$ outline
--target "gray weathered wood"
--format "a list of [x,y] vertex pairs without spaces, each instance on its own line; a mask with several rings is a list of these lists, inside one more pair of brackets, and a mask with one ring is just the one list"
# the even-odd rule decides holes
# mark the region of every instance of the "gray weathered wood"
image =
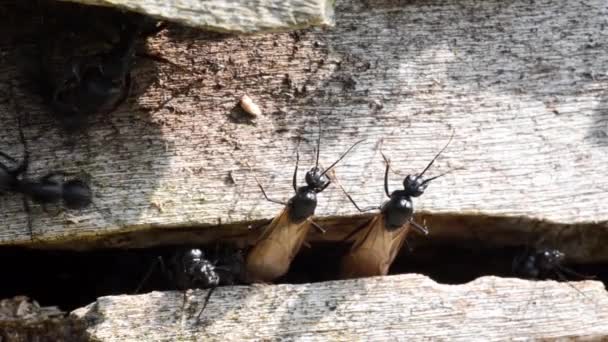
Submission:
[[572,283],[540,282],[484,277],[463,285],[440,285],[422,275],[405,275],[299,285],[277,285],[219,288],[214,291],[199,323],[196,318],[206,293],[202,290],[188,291],[185,307],[181,292],[154,292],[144,295],[101,297],[97,302],[73,312],[76,317],[84,318],[89,322],[87,330],[93,337],[103,341],[248,340],[309,340],[328,341],[417,340],[481,341],[521,339],[589,338],[599,339],[608,337],[608,295],[601,283],[589,281]]
[[[316,30],[249,37],[210,37],[194,31],[175,29],[148,40],[148,48],[181,67],[141,60],[134,73],[136,88],[130,102],[96,125],[72,147],[64,144],[65,139],[40,101],[25,93],[16,69],[11,27],[2,27],[0,68],[0,121],[2,125],[0,145],[4,151],[19,157],[22,150],[15,132],[15,110],[8,99],[8,84],[14,84],[27,118],[26,132],[31,152],[30,178],[54,169],[86,173],[92,178],[96,208],[50,215],[34,205],[31,214],[36,239],[48,243],[65,238],[94,239],[113,233],[160,228],[200,227],[200,235],[213,230],[205,228],[273,217],[281,208],[264,200],[252,177],[259,177],[271,197],[284,200],[293,194],[291,183],[297,140],[301,138],[301,170],[311,166],[317,131],[315,116],[323,123],[321,161],[326,167],[359,138],[368,138],[336,168],[336,176],[362,206],[380,204],[383,200],[381,147],[401,176],[391,175],[391,189],[398,187],[404,174],[421,170],[455,130],[454,141],[429,172],[429,176],[456,167],[464,168],[432,182],[424,196],[416,199],[417,209],[440,215],[426,222],[437,232],[461,234],[465,222],[479,218],[476,228],[499,237],[498,227],[513,227],[522,231],[546,221],[564,224],[573,231],[582,230],[598,245],[583,250],[606,259],[608,252],[598,234],[605,234],[608,217],[608,133],[608,44],[604,43],[608,25],[608,8],[604,0],[458,1],[433,2],[379,1],[372,6],[365,1],[343,1],[338,4],[336,29],[326,31]],[[30,242],[20,197],[2,196],[1,243]],[[357,214],[336,186],[320,194],[317,214],[324,216]],[[239,111],[239,99],[246,93],[261,107],[263,114],[253,120]],[[133,241],[120,236],[113,242],[131,246]],[[500,225],[485,217],[508,217]],[[542,220],[533,225],[518,218]],[[198,233],[186,236],[192,242]]]
[[36,302],[24,296],[16,296],[12,298],[0,299],[0,340],[11,342],[48,341],[86,341],[84,331],[85,326],[82,321],[69,317],[57,307],[42,307]]
[[326,27],[334,25],[334,0],[255,0],[220,0],[208,1],[194,0],[182,1],[144,0],[63,0],[86,4],[108,6],[134,11],[167,20],[214,31],[236,33],[250,33],[273,32],[307,28],[317,26]]

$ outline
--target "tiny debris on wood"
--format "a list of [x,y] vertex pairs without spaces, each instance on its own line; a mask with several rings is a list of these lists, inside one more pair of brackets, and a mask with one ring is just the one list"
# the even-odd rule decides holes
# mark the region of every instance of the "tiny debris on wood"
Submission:
[[255,118],[262,114],[262,112],[259,106],[247,95],[243,95],[241,98],[239,103],[242,109],[253,118]]

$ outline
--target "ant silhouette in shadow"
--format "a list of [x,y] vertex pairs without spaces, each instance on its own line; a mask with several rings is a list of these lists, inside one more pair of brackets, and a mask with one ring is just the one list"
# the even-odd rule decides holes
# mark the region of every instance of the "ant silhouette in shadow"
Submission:
[[[132,86],[131,71],[135,62],[137,42],[141,39],[157,33],[166,27],[164,23],[160,25],[143,15],[117,13],[109,25],[119,26],[118,39],[108,51],[73,58],[60,67],[58,75],[54,76],[49,58],[45,53],[40,53],[39,69],[35,78],[39,92],[52,110],[52,113],[68,133],[75,133],[86,129],[92,116],[100,113],[107,114],[117,109],[129,97]],[[52,44],[45,49],[55,49]]]
[[23,177],[28,168],[29,162],[29,153],[21,125],[21,119],[18,117],[18,126],[19,134],[24,150],[24,155],[22,163],[17,163],[17,160],[3,152],[0,152],[0,156],[12,163],[17,165],[12,169],[0,160],[0,193],[3,192],[22,194],[24,207],[28,218],[28,227],[32,240],[33,236],[31,214],[30,208],[27,199],[31,200],[42,205],[62,203],[67,209],[82,209],[88,207],[92,202],[92,192],[88,184],[79,179],[73,178],[66,179],[68,174],[61,172],[51,172],[37,180],[28,179]]
[[560,281],[568,281],[566,275],[568,275],[582,279],[593,279],[596,277],[590,276],[586,276],[576,272],[571,269],[564,266],[563,264],[567,255],[558,249],[545,247],[533,248],[526,247],[525,251],[514,258],[512,265],[512,269],[513,273],[523,278],[537,280],[548,279],[552,279],[556,276]]

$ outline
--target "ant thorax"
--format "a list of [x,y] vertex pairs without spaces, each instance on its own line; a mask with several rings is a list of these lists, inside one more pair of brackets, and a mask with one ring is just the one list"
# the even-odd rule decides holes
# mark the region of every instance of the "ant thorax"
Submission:
[[392,192],[389,201],[387,201],[382,205],[381,209],[385,222],[385,226],[389,231],[398,229],[402,227],[412,219],[414,209],[412,200],[409,194],[404,190],[397,190]]
[[317,204],[317,200],[316,193],[315,189],[307,185],[298,188],[296,195],[289,199],[288,204],[288,214],[291,222],[299,223],[310,217],[314,214]]
[[213,263],[206,259],[203,253],[200,249],[191,249],[186,252],[181,259],[183,274],[186,284],[181,284],[186,288],[195,286],[199,286],[204,288],[209,287],[216,286],[219,284],[220,278],[215,270],[215,266]]

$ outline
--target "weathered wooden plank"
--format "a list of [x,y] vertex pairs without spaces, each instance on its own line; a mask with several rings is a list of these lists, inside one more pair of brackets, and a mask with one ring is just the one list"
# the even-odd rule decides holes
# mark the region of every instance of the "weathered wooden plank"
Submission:
[[[317,131],[315,115],[323,122],[321,164],[328,165],[355,140],[367,138],[336,170],[336,175],[361,205],[378,205],[384,198],[382,185],[383,167],[378,144],[402,175],[391,175],[391,188],[398,187],[404,174],[421,170],[448,139],[452,129],[456,131],[453,143],[429,172],[430,176],[457,166],[463,168],[433,182],[423,197],[416,199],[417,209],[443,214],[510,217],[513,224],[521,217],[578,225],[589,224],[589,234],[603,231],[608,220],[606,167],[608,163],[607,132],[608,46],[603,38],[608,30],[608,8],[603,0],[494,1],[378,2],[371,6],[364,1],[343,1],[338,4],[336,29],[243,37],[209,35],[177,27],[148,40],[148,48],[181,67],[141,60],[134,73],[137,86],[130,101],[69,146],[40,101],[25,92],[17,70],[15,48],[27,41],[28,23],[15,27],[15,13],[3,11],[0,64],[0,119],[3,127],[0,142],[3,151],[20,157],[22,149],[15,131],[15,111],[8,97],[8,84],[16,85],[17,99],[27,114],[25,131],[31,152],[31,168],[27,176],[40,176],[53,169],[87,173],[92,180],[96,207],[78,212],[44,213],[40,206],[31,207],[35,237],[45,242],[72,237],[90,238],[139,229],[208,226],[235,224],[274,216],[281,208],[265,201],[255,183],[252,172],[259,176],[272,198],[285,199],[292,195],[291,181],[297,140],[301,139],[302,168],[311,166]],[[28,242],[30,238],[20,196],[1,196],[2,219],[1,243]],[[330,187],[320,197],[317,213],[322,216],[349,215],[357,213],[336,187]],[[252,121],[235,110],[243,94],[248,94],[262,109],[263,114]],[[435,229],[450,232],[451,225]],[[604,248],[593,251],[606,257]]]
[[63,0],[68,1],[94,5],[109,6],[137,12],[187,25],[214,31],[236,33],[250,33],[273,32],[307,28],[317,26],[325,27],[334,25],[334,0],[286,0],[279,1],[259,0],[255,1],[231,0],[201,1],[197,0],[183,1],[135,0]]
[[572,283],[540,282],[484,277],[463,285],[441,285],[423,276],[413,274],[311,284],[224,287],[214,290],[200,323],[196,317],[207,291],[188,291],[185,307],[181,292],[153,292],[145,295],[102,297],[89,306],[76,310],[72,314],[89,322],[87,330],[93,337],[104,341],[235,340],[275,340],[280,339],[349,341],[390,340],[485,340],[580,338],[599,339],[608,335],[608,296],[601,283],[589,281]]
[[42,307],[35,301],[23,296],[17,296],[13,298],[0,299],[0,340],[10,342],[47,341],[86,341],[84,330],[85,326],[82,322],[71,317],[66,317],[66,313],[61,311],[56,307]]

